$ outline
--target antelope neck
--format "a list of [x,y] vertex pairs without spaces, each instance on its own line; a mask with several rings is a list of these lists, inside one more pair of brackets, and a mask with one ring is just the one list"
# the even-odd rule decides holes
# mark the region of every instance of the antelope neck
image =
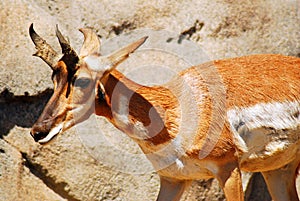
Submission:
[[100,80],[103,84],[105,92],[105,102],[99,105],[100,108],[96,109],[96,114],[104,116],[113,123],[113,125],[128,135],[140,144],[141,143],[149,143],[152,145],[157,145],[165,143],[175,137],[177,133],[173,131],[178,129],[178,125],[175,120],[178,119],[177,107],[177,98],[166,88],[161,86],[149,87],[140,85],[130,80],[116,70],[113,70],[110,74],[106,76],[105,80]]

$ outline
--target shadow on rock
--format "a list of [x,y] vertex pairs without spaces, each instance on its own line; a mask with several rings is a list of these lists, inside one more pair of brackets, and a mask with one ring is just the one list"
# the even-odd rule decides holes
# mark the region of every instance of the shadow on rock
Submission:
[[8,89],[5,89],[0,95],[0,138],[8,134],[11,129],[15,126],[18,126],[26,128],[30,128],[38,118],[51,95],[52,95],[53,91],[52,89],[47,89],[41,93],[36,95],[30,96],[26,94],[23,96],[14,96],[14,94],[10,93]]

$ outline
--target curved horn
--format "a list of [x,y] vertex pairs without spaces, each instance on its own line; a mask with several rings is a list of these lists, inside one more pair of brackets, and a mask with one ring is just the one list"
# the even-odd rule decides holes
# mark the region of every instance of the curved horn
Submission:
[[42,38],[36,33],[33,27],[33,22],[30,26],[29,31],[30,36],[32,40],[35,45],[35,47],[37,50],[37,52],[32,55],[37,56],[39,57],[44,61],[54,70],[56,64],[59,59],[59,56],[57,52]]
[[83,45],[80,51],[80,57],[84,57],[88,55],[94,54],[95,53],[99,55],[100,55],[100,41],[97,35],[92,29],[88,28],[82,28],[78,30],[83,33],[84,37],[84,40]]
[[56,25],[56,35],[58,39],[62,49],[62,53],[64,54],[61,60],[64,61],[68,68],[74,69],[79,60],[79,58],[77,54],[74,49],[70,46],[69,42],[65,39],[61,33],[58,28],[58,25]]

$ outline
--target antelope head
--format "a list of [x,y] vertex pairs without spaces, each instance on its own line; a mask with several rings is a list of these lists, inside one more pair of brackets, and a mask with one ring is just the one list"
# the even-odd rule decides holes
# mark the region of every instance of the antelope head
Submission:
[[98,95],[97,92],[106,93],[101,86],[101,82],[119,63],[123,61],[142,44],[147,39],[145,37],[107,56],[100,56],[100,42],[95,32],[87,28],[80,29],[84,36],[84,43],[78,55],[56,26],[56,35],[61,46],[62,50],[62,55],[58,54],[49,44],[36,33],[31,23],[29,30],[30,36],[37,50],[34,56],[38,56],[48,64],[53,71],[52,78],[54,85],[54,92],[45,107],[41,115],[31,129],[31,134],[36,142],[43,143],[49,142],[56,135],[70,128],[76,124],[85,120],[94,112],[95,103],[95,99]]

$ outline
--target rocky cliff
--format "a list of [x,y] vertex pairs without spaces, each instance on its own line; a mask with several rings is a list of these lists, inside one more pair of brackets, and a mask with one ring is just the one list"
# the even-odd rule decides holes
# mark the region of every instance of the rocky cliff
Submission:
[[[146,1],[142,0],[126,1],[88,0],[84,1],[26,0],[1,0],[0,5],[0,151],[0,201],[48,200],[155,200],[159,187],[158,177],[135,144],[101,118],[95,117],[81,127],[84,131],[74,128],[57,137],[52,143],[42,146],[34,142],[29,133],[31,126],[37,119],[52,92],[51,69],[39,59],[31,56],[35,51],[34,46],[29,37],[28,28],[33,22],[37,30],[56,50],[60,50],[55,37],[55,25],[58,24],[61,30],[69,39],[76,51],[80,49],[83,38],[77,28],[90,27],[97,32],[103,44],[103,52],[112,50],[119,44],[115,41],[126,39],[129,33],[148,30],[164,30],[166,34],[160,34],[157,40],[162,41],[160,37],[167,37],[173,48],[183,50],[176,53],[178,61],[169,57],[168,62],[181,62],[180,58],[191,58],[191,63],[197,62],[197,54],[207,60],[261,53],[278,53],[286,55],[300,56],[300,0],[294,0],[219,0],[215,1],[203,0],[188,0],[184,1],[164,0]],[[188,192],[184,194],[182,200],[225,200],[216,180],[196,181]],[[271,200],[267,192],[260,173],[252,176],[245,175],[246,200]],[[138,77],[134,70],[122,65],[119,70],[144,83],[152,83],[140,73]],[[165,78],[163,73],[155,73],[155,67],[151,73],[158,83]],[[106,141],[97,141],[94,137],[99,130],[104,134]],[[107,151],[112,148],[106,145],[107,141],[117,150],[116,155]],[[181,64],[186,68],[188,62]]]

